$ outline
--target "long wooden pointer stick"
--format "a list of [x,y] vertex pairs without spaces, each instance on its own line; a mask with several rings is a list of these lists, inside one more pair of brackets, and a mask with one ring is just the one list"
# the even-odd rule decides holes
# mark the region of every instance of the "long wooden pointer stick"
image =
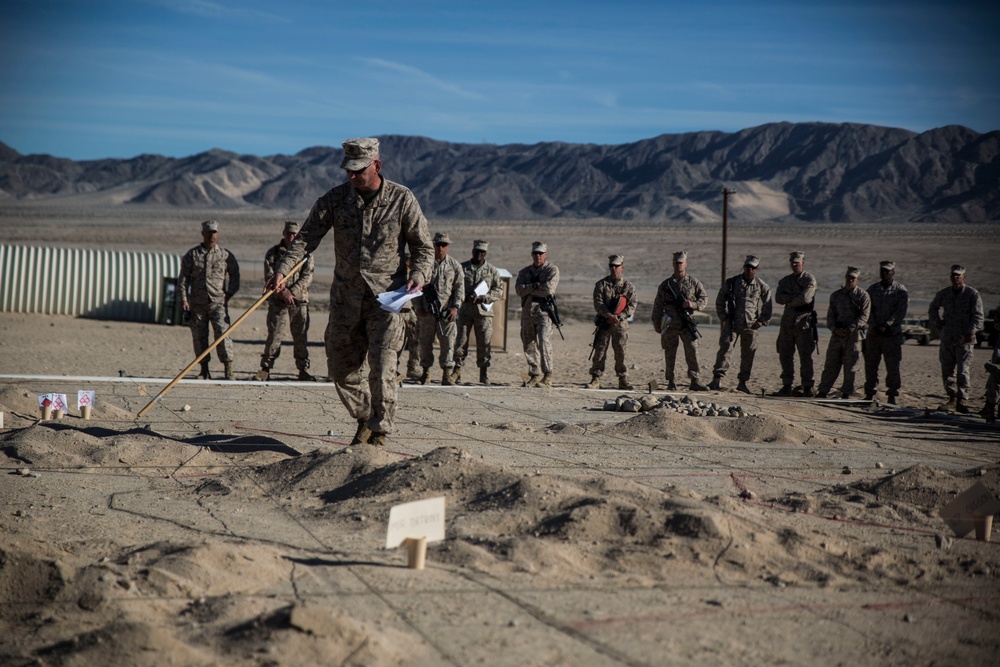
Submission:
[[[275,293],[276,289],[264,291],[261,297],[222,334],[188,365],[141,410],[136,414],[136,419],[140,418],[156,403],[198,363],[207,356],[221,343],[253,312],[271,296]],[[283,284],[302,267],[308,259],[308,254],[291,269],[282,281]],[[275,287],[281,287],[280,283]]]

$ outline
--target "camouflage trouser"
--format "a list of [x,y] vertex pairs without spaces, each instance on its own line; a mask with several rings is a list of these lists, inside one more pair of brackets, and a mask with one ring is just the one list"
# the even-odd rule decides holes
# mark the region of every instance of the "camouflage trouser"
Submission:
[[551,319],[540,307],[537,303],[531,303],[528,307],[522,308],[520,328],[520,334],[524,352],[530,375],[538,375],[542,373],[553,373],[553,368],[551,336],[553,327]]
[[807,316],[791,324],[782,324],[780,328],[776,343],[777,350],[782,371],[781,378],[783,385],[792,385],[795,379],[794,358],[797,351],[800,363],[801,384],[803,388],[811,388],[814,383],[814,371],[812,355],[814,347],[813,335]]
[[[202,354],[209,346],[209,325],[211,324],[216,341],[229,327],[229,318],[225,305],[221,303],[211,303],[209,304],[191,304],[189,312],[189,325],[191,329],[193,341],[193,346],[196,357]],[[218,360],[224,363],[234,361],[233,349],[231,339],[227,337],[215,349]],[[207,356],[203,363],[207,365]]]
[[[404,329],[402,316],[383,310],[373,294],[368,290],[362,298],[338,303],[331,293],[331,308],[325,338],[329,375],[335,383],[339,397],[353,418],[367,421],[369,428],[375,433],[391,433],[396,404],[396,374],[398,354],[403,345]],[[364,376],[366,361],[369,368],[367,380]]]
[[418,332],[420,364],[424,368],[429,368],[433,366],[434,362],[433,346],[436,338],[440,347],[439,364],[442,369],[448,369],[453,368],[455,364],[453,356],[457,329],[455,322],[449,322],[445,320],[436,320],[433,316],[418,314]]
[[818,391],[823,394],[829,392],[843,369],[843,383],[840,391],[845,397],[853,394],[855,388],[856,368],[861,353],[861,338],[856,332],[843,337],[833,335],[827,347],[825,362]]
[[270,370],[274,365],[274,361],[280,356],[282,340],[285,334],[286,326],[290,328],[293,341],[293,352],[296,368],[301,371],[309,368],[310,364],[307,343],[307,335],[309,324],[309,312],[307,303],[298,303],[291,305],[269,301],[266,321],[268,330],[264,351],[261,356],[261,368]]
[[610,325],[600,333],[594,346],[593,360],[590,372],[592,376],[602,376],[604,372],[609,345],[613,348],[615,361],[615,372],[618,377],[626,377],[627,373],[626,357],[627,351],[628,331],[627,324],[621,323],[614,325]]
[[411,308],[400,313],[404,323],[404,344],[398,354],[398,364],[402,364],[402,357],[405,351],[408,355],[407,366],[407,375],[411,377],[419,376],[421,372],[421,367],[419,361],[419,344],[417,332],[417,315]]
[[963,401],[969,399],[970,373],[973,352],[973,344],[947,344],[942,341],[939,351],[939,356],[945,390],[949,398],[956,398]]
[[738,379],[743,382],[747,382],[750,378],[757,348],[757,330],[747,329],[736,333],[729,325],[721,327],[719,347],[713,373],[715,378],[723,378],[730,367],[729,359],[735,343],[739,338],[741,351],[740,368],[738,375]]
[[879,380],[879,369],[880,361],[884,358],[885,363],[887,395],[891,397],[898,396],[901,385],[901,377],[900,368],[902,356],[903,337],[899,335],[880,335],[874,332],[870,332],[865,344],[864,356],[865,360],[865,381],[864,390],[866,395],[873,395],[876,391]]
[[466,314],[461,310],[458,320],[456,344],[454,358],[456,367],[463,367],[468,352],[473,330],[475,332],[476,346],[476,360],[478,368],[489,368],[492,357],[492,348],[491,343],[493,318]]
[[687,374],[691,381],[696,383],[699,379],[700,369],[698,357],[699,342],[685,329],[669,327],[661,335],[661,345],[664,351],[665,365],[665,379],[669,382],[674,382],[676,358],[678,347],[683,344],[685,359],[688,369]]

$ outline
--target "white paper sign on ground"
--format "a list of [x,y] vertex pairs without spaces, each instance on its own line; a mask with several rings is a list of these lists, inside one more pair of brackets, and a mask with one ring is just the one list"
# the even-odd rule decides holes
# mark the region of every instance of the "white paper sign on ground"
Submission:
[[57,396],[56,394],[50,393],[40,394],[39,393],[38,398],[39,408],[43,408],[47,406],[51,407]]
[[960,494],[940,511],[940,516],[952,529],[957,537],[963,538],[975,529],[974,516],[990,516],[1000,513],[1000,503],[989,489],[982,482],[978,482]]
[[391,508],[389,518],[386,542],[386,549],[397,548],[406,538],[426,538],[427,542],[442,541],[445,537],[445,497],[439,497],[397,505]]
[[85,406],[94,406],[95,391],[91,390],[78,390],[78,403],[77,410]]
[[60,394],[50,393],[48,394],[42,394],[38,396],[39,402],[39,407],[44,407],[47,403],[53,411],[60,410],[65,412],[68,408],[67,398],[65,394]]

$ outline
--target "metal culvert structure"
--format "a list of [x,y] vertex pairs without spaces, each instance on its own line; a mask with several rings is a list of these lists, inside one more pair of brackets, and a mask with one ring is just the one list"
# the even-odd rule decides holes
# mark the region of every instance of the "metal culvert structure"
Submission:
[[37,247],[0,244],[0,312],[54,314],[123,321],[158,322],[170,319],[164,305],[164,296],[179,274],[181,256],[168,254],[53,247]]

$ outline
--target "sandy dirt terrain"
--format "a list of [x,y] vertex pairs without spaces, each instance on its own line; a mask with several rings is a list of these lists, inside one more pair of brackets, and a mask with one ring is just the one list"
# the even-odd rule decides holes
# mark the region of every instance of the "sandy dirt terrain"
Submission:
[[[135,417],[192,358],[189,332],[182,327],[0,312],[0,632],[0,664],[19,665],[927,665],[995,665],[1000,651],[1000,542],[954,536],[939,511],[976,482],[1000,492],[1000,427],[975,417],[943,413],[937,345],[905,344],[900,405],[761,396],[779,385],[774,325],[763,330],[750,397],[731,390],[699,393],[648,391],[646,382],[663,377],[662,354],[647,317],[672,250],[685,247],[713,299],[719,284],[719,228],[615,229],[592,223],[436,224],[451,233],[459,260],[474,238],[489,238],[494,263],[517,272],[535,238],[549,241],[553,261],[562,267],[566,341],[555,339],[556,387],[522,388],[526,368],[514,326],[490,373],[494,386],[402,385],[396,427],[388,447],[347,446],[354,426],[329,383],[295,383],[290,348],[278,360],[272,382],[252,382],[266,330],[258,311],[235,334],[237,382],[182,380],[139,418]],[[762,226],[730,233],[729,267],[751,251],[765,259],[764,279],[775,286],[791,249],[804,249],[827,298],[848,263],[865,267],[862,284],[873,282],[879,258],[895,257],[918,315],[945,281],[949,264],[962,261],[990,309],[1000,297],[995,231],[984,227]],[[181,252],[197,242],[198,215],[165,214],[136,226],[124,215],[86,217],[39,208],[28,225],[8,204],[0,220],[9,241]],[[591,289],[611,252],[622,252],[644,303],[630,337],[630,375],[637,391],[599,390],[585,390],[593,326],[586,318]],[[404,550],[383,548],[389,511],[395,504],[440,496],[447,498],[447,539],[429,546],[425,571],[407,570]],[[254,262],[276,238],[279,222],[216,214],[247,271],[245,305],[253,301]],[[37,420],[37,394],[97,391],[93,419]],[[312,340],[320,341],[331,266],[319,256]],[[981,408],[988,351],[978,349],[973,367],[972,408]],[[683,397],[725,410],[726,416],[692,416],[678,411]],[[718,328],[705,324],[700,362],[709,369],[717,348]],[[647,400],[647,412],[610,411],[604,404],[623,395]],[[314,373],[322,374],[326,354],[318,342],[311,346]]]

